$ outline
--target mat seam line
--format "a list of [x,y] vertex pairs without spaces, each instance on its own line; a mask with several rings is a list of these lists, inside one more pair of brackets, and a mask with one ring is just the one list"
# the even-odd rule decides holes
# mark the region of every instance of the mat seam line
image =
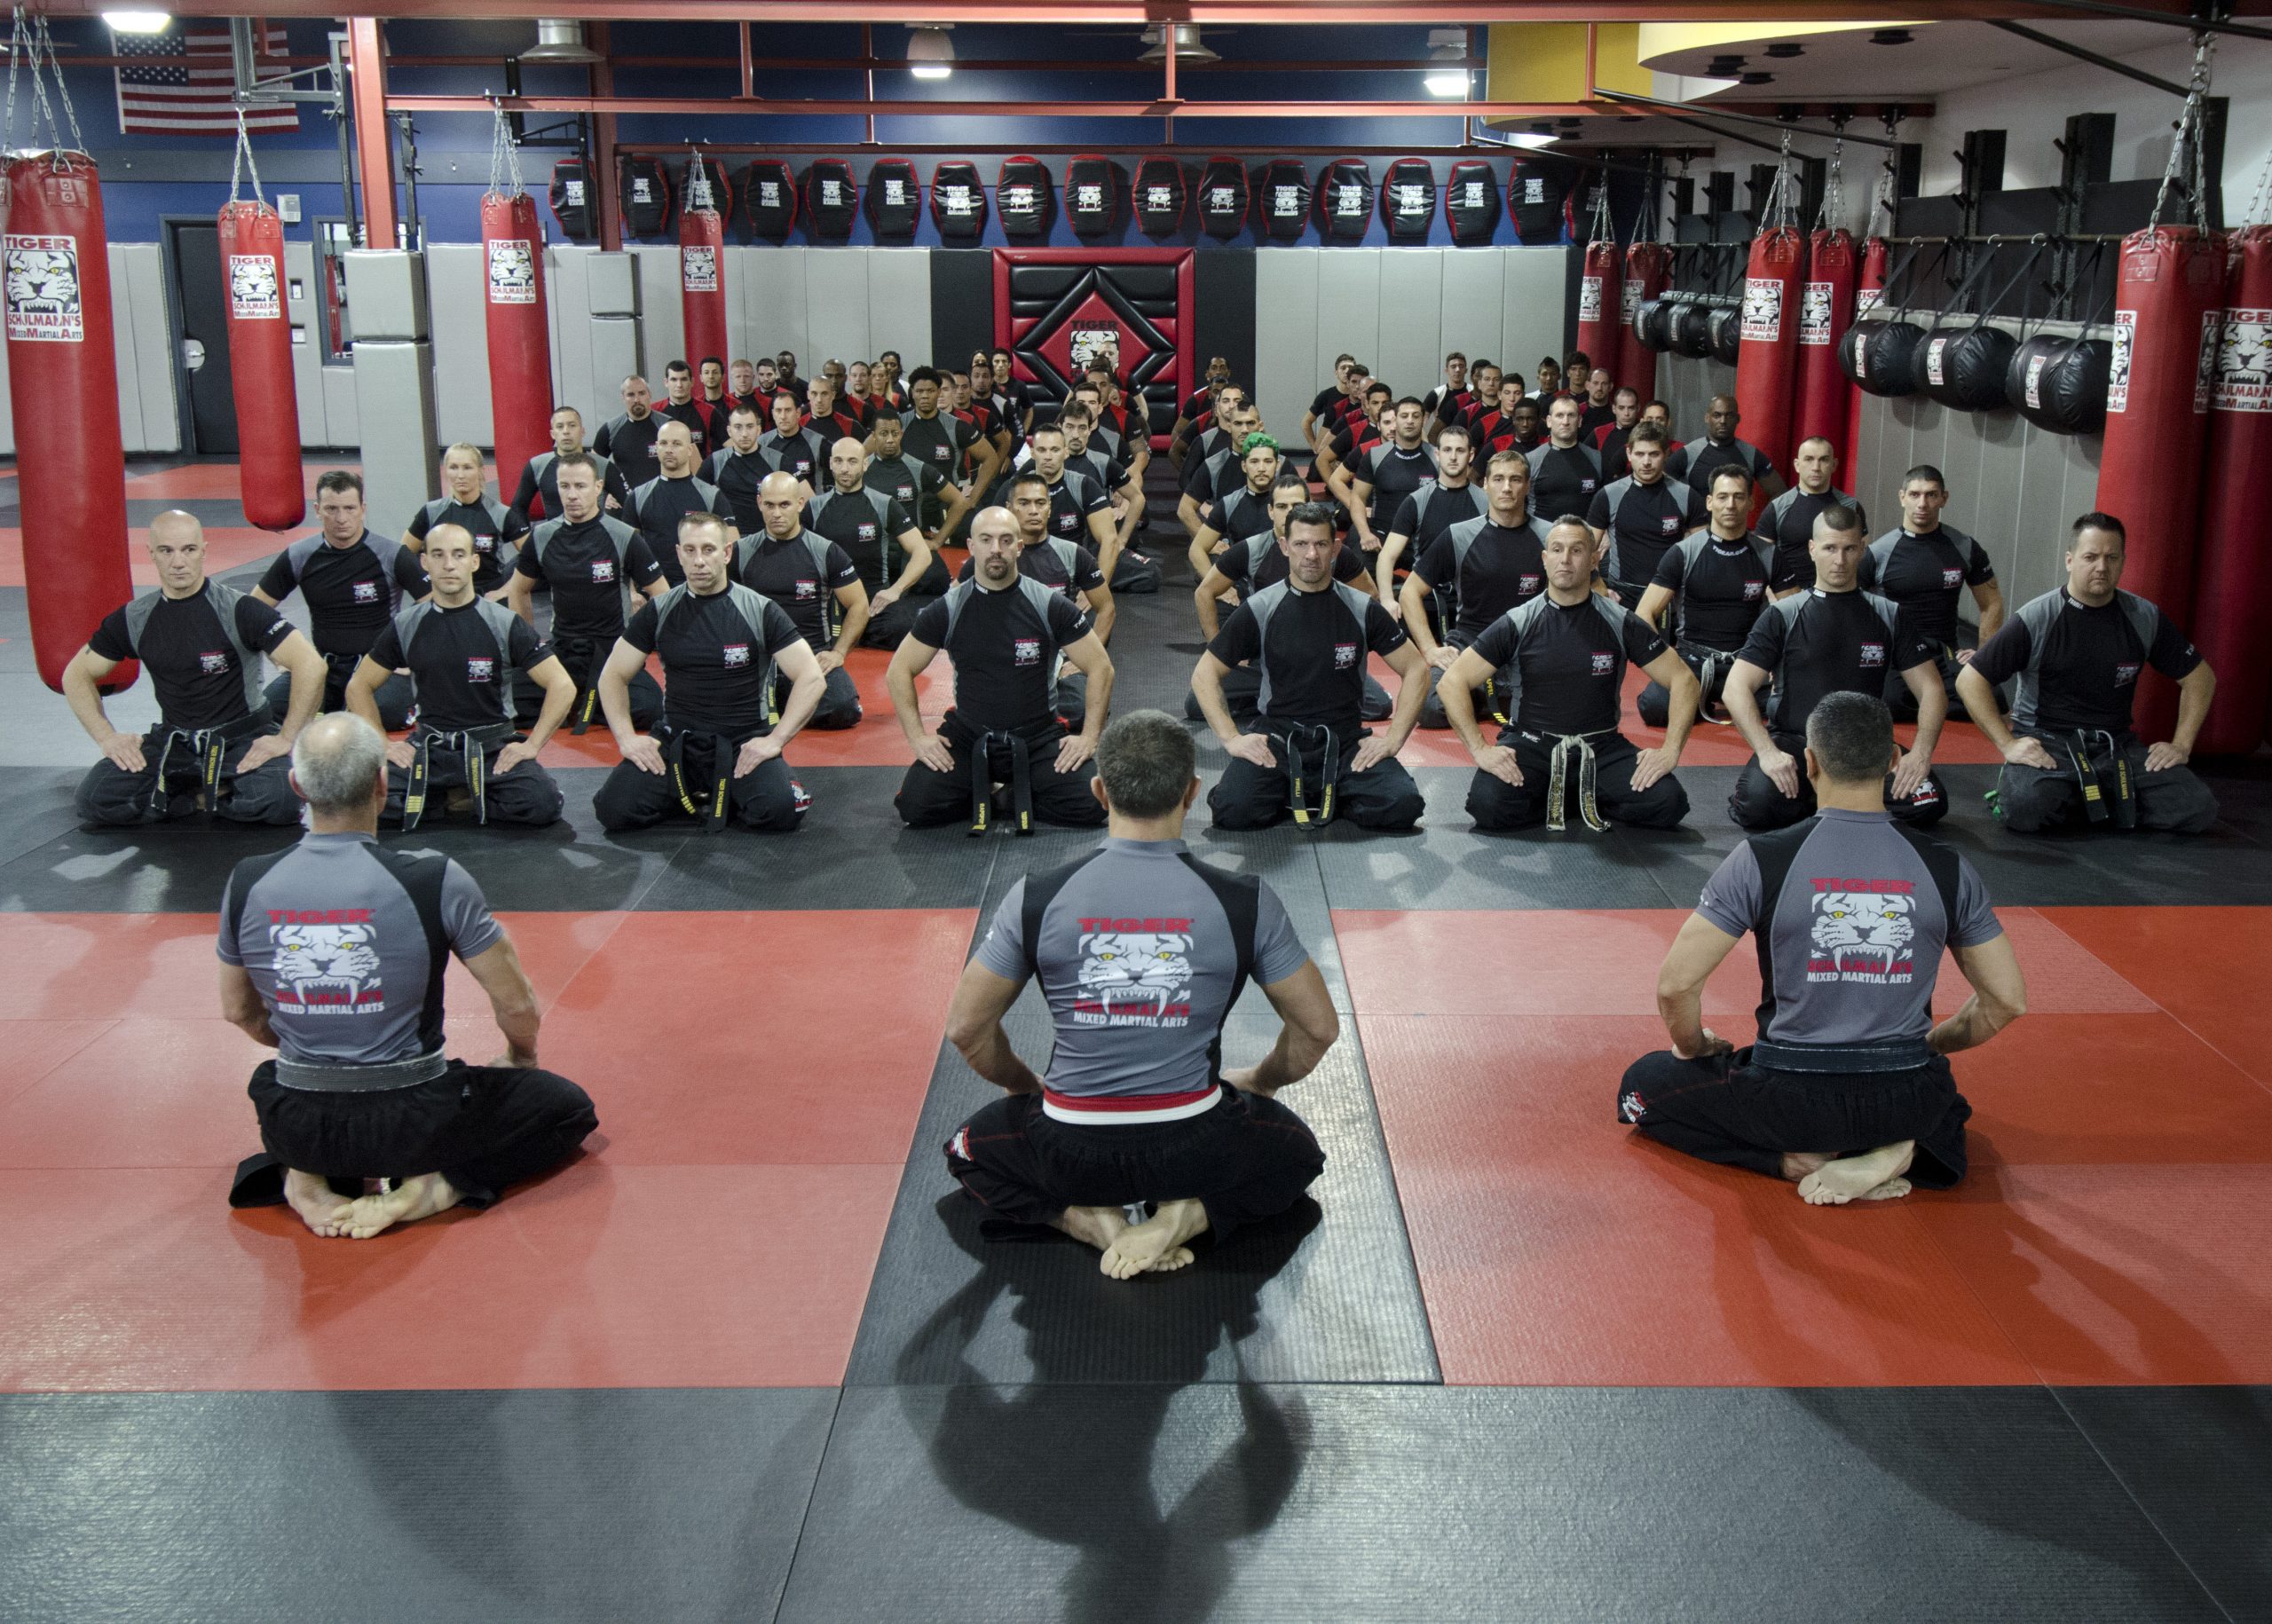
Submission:
[[[4,1110],[23,1100],[50,1076],[67,1064],[122,1022],[127,1017],[114,1017],[101,1019],[99,1029],[56,1060],[53,1063],[23,1083],[20,1088],[12,1092],[0,1093],[0,1110]],[[68,1020],[70,1017],[24,1017],[28,1020]]]
[[836,1389],[826,1431],[799,1516],[797,1531],[781,1574],[779,1591],[769,1617],[769,1624],[779,1624],[809,1520],[821,1474],[824,1470],[843,1404],[845,1389],[840,1381]]

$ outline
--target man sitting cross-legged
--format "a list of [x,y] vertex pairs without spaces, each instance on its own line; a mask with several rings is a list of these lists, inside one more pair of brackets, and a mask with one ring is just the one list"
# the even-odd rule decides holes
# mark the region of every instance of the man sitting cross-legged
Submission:
[[[1657,999],[1674,1046],[1636,1060],[1619,1086],[1619,1119],[1682,1153],[1794,1181],[1812,1205],[1897,1198],[1917,1186],[1947,1188],[1965,1175],[1967,1102],[1957,1090],[1946,1056],[1983,1043],[2024,1012],[2025,989],[2016,959],[1976,873],[1957,852],[1888,813],[1884,784],[1896,751],[1889,710],[1877,697],[1838,690],[1821,697],[1806,722],[1805,768],[1818,813],[1790,827],[1753,836],[1721,863],[1661,968]],[[1747,932],[1757,936],[1763,992],[1755,1045],[1739,1051],[1700,1024],[1705,981]],[[1965,1005],[1937,1025],[1929,1013],[1944,945],[1974,989]]]
[[[1186,1243],[1204,1231],[1220,1241],[1242,1225],[1286,1211],[1321,1173],[1326,1158],[1307,1125],[1274,1096],[1309,1074],[1338,1037],[1338,1023],[1323,981],[1266,882],[1216,870],[1191,856],[1179,836],[1198,787],[1192,740],[1181,724],[1161,712],[1142,710],[1116,721],[1100,741],[1093,792],[1110,819],[1104,846],[1069,865],[1012,886],[955,993],[947,1035],[975,1072],[1006,1091],[958,1129],[945,1147],[949,1172],[999,1221],[1054,1227],[1102,1250],[1101,1270],[1116,1280],[1183,1267],[1194,1259]],[[1221,1069],[1221,1029],[1248,980],[1258,981],[1284,1026],[1257,1065]],[[1056,1040],[1045,1080],[1015,1054],[1000,1023],[1027,980],[1037,977],[1053,1017]],[[1131,1226],[1121,1210],[1134,1203],[1157,1203],[1152,1218]]]

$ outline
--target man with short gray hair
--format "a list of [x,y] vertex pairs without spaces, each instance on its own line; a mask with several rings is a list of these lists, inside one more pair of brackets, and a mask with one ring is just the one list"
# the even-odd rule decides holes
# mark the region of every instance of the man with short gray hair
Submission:
[[[2025,988],[2016,958],[1977,875],[1959,852],[1888,814],[1885,784],[1897,753],[1888,707],[1874,695],[1836,690],[1821,697],[1807,720],[1803,765],[1819,812],[1792,826],[1751,836],[1719,865],[1661,967],[1657,999],[1673,1045],[1634,1062],[1619,1085],[1619,1120],[1684,1154],[1793,1181],[1811,1205],[1885,1200],[1957,1183],[1967,1171],[1964,1125],[1971,1109],[1956,1088],[1946,1056],[1981,1044],[2025,1012]],[[1703,986],[1745,933],[1757,936],[1763,989],[1755,1044],[1740,1051],[1701,1025]],[[1943,946],[1975,990],[1964,1006],[1937,1025],[1930,1012]]]
[[[1116,720],[1100,738],[1092,792],[1109,817],[1106,842],[1074,863],[1014,884],[961,980],[950,1013],[948,1036],[974,1071],[1006,1092],[957,1130],[945,1147],[949,1171],[1000,1226],[1049,1226],[1102,1250],[1101,1271],[1117,1280],[1192,1263],[1188,1242],[1204,1231],[1220,1240],[1242,1225],[1285,1212],[1321,1171],[1326,1158],[1307,1125],[1274,1095],[1309,1074],[1338,1037],[1338,1022],[1322,978],[1267,883],[1200,863],[1179,837],[1198,787],[1192,740],[1181,724],[1160,711],[1138,711]],[[1259,1063],[1227,1071],[1221,1067],[1222,1027],[1249,979],[1258,981],[1284,1025]],[[1014,1052],[1001,1021],[1029,978],[1037,978],[1057,1028],[1045,1080]],[[1122,1209],[1156,1202],[1156,1215],[1131,1226]]]
[[[223,1015],[278,1056],[256,1068],[249,1085],[265,1149],[240,1165],[230,1197],[233,1207],[288,1203],[317,1236],[359,1238],[462,1204],[480,1208],[567,1157],[597,1125],[590,1100],[574,1083],[536,1066],[540,1013],[512,944],[465,869],[438,853],[384,849],[375,838],[388,792],[385,737],[358,715],[325,715],[302,731],[293,751],[293,783],[309,806],[310,830],[295,847],[238,863],[224,892],[218,939]],[[444,956],[456,956],[488,995],[507,1050],[497,1065],[471,1067],[444,1053]]]

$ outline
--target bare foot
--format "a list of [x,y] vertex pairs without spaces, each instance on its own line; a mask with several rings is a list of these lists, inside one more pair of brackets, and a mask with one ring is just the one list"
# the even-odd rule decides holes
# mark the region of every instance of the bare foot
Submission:
[[1866,1192],[1856,1199],[1866,1201],[1883,1201],[1898,1199],[1911,1193],[1913,1187],[1912,1182],[1905,1178],[1898,1177],[1889,1179]]
[[[1208,1227],[1203,1204],[1192,1199],[1163,1202],[1152,1218],[1128,1228],[1105,1250],[1100,1265],[1101,1271],[1114,1279],[1125,1280],[1145,1272],[1166,1272],[1187,1265],[1191,1257],[1184,1243]],[[1168,1261],[1177,1252],[1184,1253],[1181,1261]]]
[[296,1170],[287,1170],[284,1186],[286,1202],[316,1236],[326,1238],[343,1237],[349,1233],[346,1225],[353,1203],[332,1191],[326,1179]]
[[438,1172],[406,1179],[389,1194],[367,1195],[355,1202],[343,1219],[343,1233],[355,1239],[368,1239],[397,1224],[412,1222],[435,1215],[458,1203],[460,1194]]
[[1109,1248],[1131,1226],[1120,1209],[1113,1207],[1069,1207],[1053,1223],[1053,1226],[1077,1240],[1102,1250]]
[[1799,1181],[1798,1193],[1810,1205],[1843,1204],[1864,1196],[1905,1174],[1914,1157],[1914,1141],[1905,1140],[1881,1147],[1861,1155],[1830,1161]]
[[1826,1153],[1798,1153],[1786,1152],[1781,1155],[1781,1177],[1787,1181],[1796,1182],[1818,1170],[1832,1159]]

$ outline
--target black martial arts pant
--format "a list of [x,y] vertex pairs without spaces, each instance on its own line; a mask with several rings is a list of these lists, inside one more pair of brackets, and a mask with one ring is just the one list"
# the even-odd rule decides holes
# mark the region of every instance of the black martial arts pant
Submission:
[[[1676,649],[1681,658],[1699,678],[1703,690],[1699,701],[1700,717],[1722,698],[1726,677],[1736,657],[1732,652],[1685,643]],[[1669,724],[1669,691],[1653,678],[1644,688],[1635,703],[1637,715],[1645,725],[1662,729]]]
[[[555,644],[555,653],[578,684],[577,698],[563,726],[564,731],[581,724],[604,729],[608,726],[596,692],[599,675],[614,645],[612,641],[603,643],[592,640],[572,639]],[[643,667],[633,674],[627,685],[631,722],[635,731],[650,731],[664,709],[663,688]],[[514,676],[515,721],[523,729],[533,727],[541,713],[545,690],[525,671],[515,670]]]
[[[664,773],[651,774],[628,760],[618,762],[595,796],[594,809],[602,828],[613,832],[649,828],[674,819],[706,820],[719,772],[727,774],[727,821],[762,832],[790,832],[798,828],[810,805],[810,798],[780,756],[772,757],[741,777],[731,777],[737,753],[746,737],[718,743],[714,735],[689,735],[680,753],[675,731],[667,721],[657,723],[651,735],[666,757]],[[675,769],[671,758],[681,754]]]
[[[1962,666],[1955,657],[1959,650],[1977,648],[1978,628],[1969,622],[1959,621],[1955,645],[1939,645],[1935,663],[1945,690],[1951,718],[1962,718],[1966,713],[1956,690],[1956,678]],[[1889,671],[1882,697],[1895,720],[1905,723],[1917,719],[1917,700],[1899,671]],[[1998,692],[1999,712],[2007,707],[2000,689]]]
[[[855,727],[863,720],[864,711],[858,690],[848,671],[840,666],[824,672],[824,690],[806,728],[817,730],[843,730]],[[777,681],[772,701],[777,713],[786,703],[792,685],[785,677]]]
[[[1813,790],[1804,775],[1804,743],[1803,736],[1778,732],[1771,735],[1778,746],[1791,755],[1799,767],[1798,795],[1787,798],[1753,757],[1742,769],[1729,801],[1731,819],[1746,830],[1763,831],[1786,827],[1813,815],[1817,809]],[[1897,799],[1891,791],[1892,776],[1888,774],[1886,792],[1887,811],[1895,820],[1917,827],[1929,827],[1945,816],[1948,808],[1945,789],[1937,773],[1930,773],[1909,799]]]
[[864,648],[895,650],[912,628],[918,616],[948,589],[952,581],[943,564],[935,559],[913,591],[899,598],[879,613],[872,611],[857,644]]
[[[1507,725],[1503,709],[1511,704],[1511,689],[1508,672],[1503,669],[1493,676],[1491,688],[1471,690],[1474,713],[1483,726]],[[1447,729],[1451,726],[1443,708],[1440,688],[1445,672],[1431,666],[1428,671],[1430,690],[1423,705],[1417,726],[1424,729]],[[1446,645],[1456,650],[1464,648],[1463,642],[1448,641]]]
[[[415,705],[414,686],[406,673],[396,672],[389,675],[375,690],[375,700],[385,729],[394,731],[406,727]],[[345,709],[345,690],[363,656],[327,656],[328,668],[321,712],[329,713]],[[264,694],[271,713],[278,718],[288,715],[291,679],[288,672],[274,677],[267,685]]]
[[[494,772],[494,761],[505,741],[479,747],[484,762],[483,792],[476,806],[468,808],[465,816],[490,825],[546,826],[560,820],[564,802],[564,793],[548,770],[533,760],[523,761],[501,776]],[[438,741],[427,748],[427,777],[422,824],[448,815],[449,791],[471,788],[466,753],[445,747]],[[393,824],[402,822],[411,771],[388,763],[389,792],[382,819]],[[413,732],[413,745],[419,742],[422,729]]]
[[[165,748],[170,731],[162,725],[143,737],[144,770],[129,774],[106,757],[98,761],[83,778],[75,794],[75,810],[82,823],[91,825],[118,827],[162,823],[197,816],[197,798],[203,784],[200,753],[187,737],[173,734],[173,750]],[[233,768],[256,738],[275,734],[277,728],[264,724],[225,741],[214,816],[231,823],[285,826],[299,824],[302,805],[289,781],[289,754],[272,759],[248,774],[238,774]]]
[[949,1173],[1004,1226],[1048,1226],[1069,1207],[1107,1207],[1196,1199],[1206,1209],[1209,1233],[1219,1242],[1248,1223],[1274,1216],[1291,1207],[1321,1172],[1326,1158],[1311,1129],[1293,1110],[1274,1100],[1224,1086],[1216,1106],[1198,1116],[1170,1123],[1096,1125],[1060,1122],[1045,1114],[1040,1094],[1009,1094],[985,1106],[956,1131],[944,1147]]
[[1653,1139],[1688,1155],[1779,1178],[1784,1152],[1852,1155],[1908,1139],[1916,1142],[1916,1157],[1905,1177],[1921,1188],[1947,1188],[1962,1179],[1967,1167],[1965,1126],[1971,1107],[1958,1091],[1945,1056],[1910,1071],[1851,1074],[1789,1072],[1755,1066],[1748,1048],[1686,1061],[1665,1050],[1645,1055],[1628,1068],[1618,1089],[1617,1118]]
[[2015,728],[2014,732],[2039,740],[2063,765],[2055,771],[2006,762],[2000,772],[1996,809],[2008,826],[2016,832],[2036,833],[2087,818],[2082,777],[2071,763],[2073,755],[2079,753],[2100,789],[2100,805],[2108,810],[2107,826],[2122,827],[2116,758],[2126,768],[2133,803],[2134,827],[2185,834],[2202,833],[2215,823],[2219,809],[2213,792],[2191,769],[2181,766],[2154,772],[2145,770],[2146,745],[2133,734],[2087,734],[2087,745],[2046,729]]
[[1109,584],[1109,590],[1116,595],[1141,595],[1159,593],[1164,577],[1161,565],[1139,553],[1132,546],[1123,549],[1116,562]]
[[[1415,825],[1424,810],[1424,801],[1410,774],[1394,756],[1387,757],[1362,773],[1352,772],[1350,764],[1366,729],[1336,732],[1330,772],[1324,759],[1322,729],[1311,729],[1304,735],[1299,792],[1313,819],[1322,816],[1327,785],[1331,792],[1330,821],[1345,820],[1367,830],[1403,831]],[[1215,826],[1227,831],[1268,828],[1292,816],[1295,759],[1285,722],[1258,717],[1243,731],[1269,737],[1278,764],[1266,769],[1234,755],[1208,798]]]
[[580,1086],[544,1069],[474,1066],[453,1060],[443,1076],[430,1082],[360,1092],[288,1088],[276,1080],[274,1061],[263,1062],[253,1073],[248,1091],[256,1109],[264,1151],[240,1164],[229,1197],[233,1208],[280,1203],[286,1169],[330,1179],[343,1194],[361,1194],[361,1179],[384,1178],[398,1180],[439,1171],[470,1207],[486,1208],[510,1185],[533,1178],[572,1155],[598,1124],[591,1100]]
[[[1259,713],[1260,671],[1251,664],[1227,668],[1220,681],[1225,703],[1234,720],[1245,724]],[[1393,698],[1369,671],[1363,677],[1360,714],[1365,721],[1386,721],[1393,712]],[[1187,692],[1184,713],[1187,720],[1203,721],[1206,718],[1195,692]]]
[[[1505,729],[1497,742],[1513,748],[1524,783],[1518,787],[1479,769],[1473,777],[1465,805],[1479,831],[1509,831],[1534,827],[1550,821],[1554,738],[1529,731]],[[1606,822],[1657,830],[1676,827],[1687,815],[1691,801],[1676,775],[1668,774],[1642,792],[1633,792],[1630,780],[1638,749],[1619,733],[1593,738],[1596,808]],[[1582,753],[1573,748],[1565,756],[1565,823],[1569,825],[1584,827]]]
[[[946,772],[936,771],[919,760],[911,763],[894,800],[903,823],[915,829],[973,823],[974,761],[979,736],[951,710],[943,721],[939,732],[953,750],[953,762]],[[1088,787],[1095,771],[1093,761],[1069,774],[1058,771],[1054,761],[1066,730],[1054,721],[1025,735],[1032,812],[1036,821],[1078,829],[1103,826],[1107,815]],[[1010,809],[1014,799],[1013,751],[998,739],[989,750],[989,780],[1003,786],[994,798],[998,808]]]

